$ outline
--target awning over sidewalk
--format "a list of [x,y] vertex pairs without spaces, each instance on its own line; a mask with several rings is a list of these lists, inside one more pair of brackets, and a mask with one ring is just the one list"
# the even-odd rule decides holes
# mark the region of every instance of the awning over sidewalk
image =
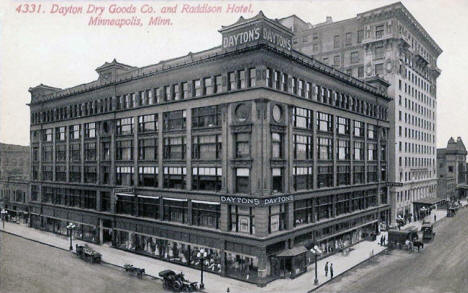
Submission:
[[442,203],[446,201],[445,199],[437,198],[424,198],[419,200],[413,201],[413,204],[421,205],[426,206],[430,206],[436,204]]
[[296,247],[289,249],[284,250],[277,255],[277,257],[293,257],[307,252],[308,251],[305,247],[301,246],[297,247]]

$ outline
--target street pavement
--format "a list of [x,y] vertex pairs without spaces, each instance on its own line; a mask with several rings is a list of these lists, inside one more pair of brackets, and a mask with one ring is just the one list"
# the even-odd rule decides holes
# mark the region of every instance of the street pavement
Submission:
[[[308,271],[304,274],[293,280],[287,279],[282,279],[276,280],[270,283],[265,287],[261,288],[255,285],[210,273],[204,273],[205,292],[227,292],[228,287],[231,293],[240,292],[244,293],[247,292],[306,292],[315,287],[314,282],[314,266],[313,264],[308,267]],[[200,270],[190,268],[162,261],[133,253],[120,250],[103,245],[87,244],[102,254],[102,258],[105,262],[119,266],[126,264],[131,264],[137,267],[145,268],[147,274],[153,276],[158,276],[159,272],[165,269],[170,269],[177,272],[183,271],[187,279],[194,281],[200,281]],[[325,276],[323,269],[326,262],[333,263],[335,276],[339,275],[374,255],[386,249],[379,245],[377,241],[363,241],[353,246],[348,256],[336,254],[318,261],[318,275],[319,285],[328,280]],[[62,236],[30,228],[24,225],[6,222],[4,231],[66,250],[69,248],[69,238]],[[73,247],[76,243],[83,244],[86,242],[74,240]]]
[[[325,277],[324,267],[326,262],[333,263],[335,278],[383,251],[386,248],[379,245],[380,235],[376,241],[363,241],[353,246],[349,254],[345,256],[341,254],[336,254],[317,261],[319,285],[314,285],[315,274],[314,269],[314,264],[310,265],[306,273],[292,280],[288,279],[282,279],[276,280],[270,283],[265,287],[261,288],[256,285],[224,277],[211,273],[204,272],[205,292],[227,292],[228,287],[230,292],[282,292],[307,292],[330,281],[330,277]],[[165,269],[170,269],[177,272],[182,271],[189,280],[194,281],[200,281],[200,271],[195,269],[182,266],[162,261],[148,257],[120,250],[103,245],[87,244],[102,254],[102,258],[105,262],[119,266],[126,264],[131,264],[137,267],[145,268],[147,274],[153,276],[158,276],[159,272]],[[13,234],[19,235],[25,238],[44,243],[67,250],[69,246],[69,239],[66,237],[30,228],[26,226],[12,223],[6,223],[5,227],[5,231]],[[442,220],[445,216],[446,212],[442,210],[437,210],[437,220]],[[414,222],[409,224],[420,228],[421,222]],[[83,244],[86,242],[80,241],[74,241],[73,247],[76,243]],[[433,214],[427,217],[433,218]]]
[[[320,293],[336,293],[340,292],[353,293],[372,293],[376,292],[383,293],[464,293],[468,292],[468,212],[468,207],[460,209],[453,218],[437,217],[438,222],[434,225],[435,237],[433,241],[425,244],[424,248],[420,253],[416,252],[410,254],[406,251],[400,250],[393,250],[390,255],[383,255],[376,257],[374,262],[369,262],[356,268],[344,275],[335,279],[315,292]],[[438,214],[444,211],[438,210]]]
[[102,293],[108,292],[117,293],[127,293],[131,292],[146,293],[163,292],[162,283],[158,280],[153,280],[147,277],[142,280],[111,265],[94,265],[86,262],[66,251],[24,239],[15,235],[0,232],[0,293],[81,293],[85,292]]

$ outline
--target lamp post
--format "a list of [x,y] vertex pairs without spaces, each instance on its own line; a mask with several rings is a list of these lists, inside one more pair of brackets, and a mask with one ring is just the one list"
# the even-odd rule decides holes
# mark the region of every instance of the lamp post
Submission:
[[203,289],[204,287],[203,278],[204,262],[207,256],[207,252],[203,248],[197,253],[197,257],[200,259],[201,265],[201,276],[200,289]]
[[71,251],[73,250],[72,241],[72,235],[73,229],[77,228],[76,227],[76,225],[72,223],[69,223],[66,228],[69,232],[70,240],[70,245],[69,250]]
[[317,259],[318,257],[322,252],[316,244],[310,251],[314,254],[315,264],[315,274],[314,285],[318,285],[318,280]]
[[1,211],[1,216],[2,220],[3,230],[5,227],[5,222],[7,217],[8,211],[3,208]]

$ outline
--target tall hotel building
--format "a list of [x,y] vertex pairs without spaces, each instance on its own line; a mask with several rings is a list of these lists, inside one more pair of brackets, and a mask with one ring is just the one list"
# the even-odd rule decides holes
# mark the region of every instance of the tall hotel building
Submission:
[[99,77],[96,81],[66,89],[41,85],[31,88],[31,226],[65,235],[67,222],[78,224],[73,236],[92,242],[108,243],[117,248],[192,267],[201,266],[196,254],[202,247],[208,250],[207,269],[215,273],[259,284],[284,276],[294,276],[304,271],[310,253],[304,245],[319,244],[326,255],[341,246],[358,242],[375,232],[380,221],[386,222],[390,215],[387,184],[388,152],[387,83],[378,79],[363,82],[292,49],[293,33],[283,25],[260,14],[252,18],[244,19],[221,29],[222,45],[208,50],[138,68],[113,61],[96,68]]
[[389,106],[390,131],[389,136],[389,170],[388,179],[391,186],[390,195],[393,223],[397,216],[408,217],[413,213],[413,201],[425,198],[435,198],[437,194],[436,135],[436,122],[437,90],[436,81],[441,72],[437,65],[437,59],[442,50],[405,7],[400,2],[361,13],[354,18],[333,22],[331,17],[327,17],[326,22],[314,26],[293,15],[279,21],[294,31],[293,48],[360,79],[380,78],[389,83],[388,93],[392,100]]

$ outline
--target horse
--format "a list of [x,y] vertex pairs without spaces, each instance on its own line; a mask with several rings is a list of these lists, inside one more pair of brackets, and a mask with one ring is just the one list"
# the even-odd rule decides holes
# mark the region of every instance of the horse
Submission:
[[424,246],[424,243],[422,241],[416,240],[417,241],[413,241],[413,245],[416,247],[417,247],[419,253],[421,247],[423,250]]

